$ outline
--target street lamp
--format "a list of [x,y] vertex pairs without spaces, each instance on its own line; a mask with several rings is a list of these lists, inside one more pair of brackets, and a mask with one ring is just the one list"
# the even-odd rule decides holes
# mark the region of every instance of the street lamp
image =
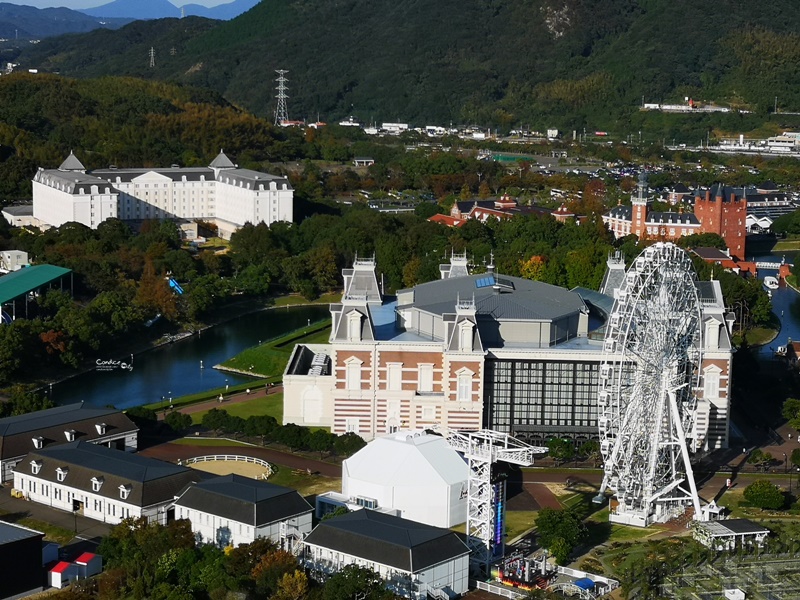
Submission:
[[228,380],[226,377],[225,382],[225,390],[227,394],[229,387]]
[[786,453],[781,453],[783,454],[784,466],[784,472],[786,475],[788,466],[787,461],[787,457]]

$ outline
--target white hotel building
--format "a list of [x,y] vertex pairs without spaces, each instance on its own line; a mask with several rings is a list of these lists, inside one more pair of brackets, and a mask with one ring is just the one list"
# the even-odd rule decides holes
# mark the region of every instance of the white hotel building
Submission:
[[130,168],[123,169],[111,168],[87,172],[83,164],[72,154],[56,169],[39,169],[33,180],[33,215],[41,224],[57,227],[73,220],[93,229],[110,217],[132,222],[147,219],[198,219],[214,223],[218,226],[220,236],[225,238],[247,222],[271,224],[278,221],[293,221],[293,189],[286,178],[238,167],[221,151],[208,167]]

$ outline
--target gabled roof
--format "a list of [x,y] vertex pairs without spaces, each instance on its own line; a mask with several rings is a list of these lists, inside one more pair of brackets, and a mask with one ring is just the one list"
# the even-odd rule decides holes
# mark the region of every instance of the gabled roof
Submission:
[[632,221],[632,207],[629,205],[619,205],[612,208],[605,216],[606,218],[619,219],[627,221]]
[[298,515],[312,512],[313,508],[296,490],[232,474],[206,480],[191,485],[182,491],[175,504],[181,506],[256,527],[285,520]]
[[69,155],[62,163],[57,170],[64,171],[85,171],[86,169],[84,165],[80,161],[74,154],[71,150]]
[[[90,441],[129,432],[138,431],[138,427],[123,413],[113,408],[103,408],[77,403],[0,419],[0,459],[5,460],[22,456],[35,449],[31,438],[41,437],[44,448],[55,445],[68,443],[64,431],[75,430],[75,440]],[[98,432],[96,425],[101,423],[106,425],[104,435]]]
[[[68,470],[66,477],[60,484],[109,498],[120,499],[120,486],[129,486],[129,495],[125,501],[130,504],[145,507],[170,500],[187,485],[202,478],[201,472],[162,461],[85,442],[78,441],[29,452],[14,471],[29,474],[52,483],[57,483],[57,469]],[[99,491],[93,491],[92,479],[102,477],[102,484]],[[37,474],[32,473],[32,460],[41,465]]]
[[210,164],[209,167],[212,168],[224,169],[231,168],[236,168],[236,165],[226,156],[221,149],[220,152]]
[[306,544],[322,547],[415,574],[425,569],[468,554],[470,550],[455,532],[366,509],[353,512],[321,522],[305,539]]

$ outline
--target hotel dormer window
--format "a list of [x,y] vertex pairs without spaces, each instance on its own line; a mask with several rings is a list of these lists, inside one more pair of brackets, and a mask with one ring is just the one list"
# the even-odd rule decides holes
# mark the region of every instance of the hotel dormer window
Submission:
[[66,441],[71,442],[75,440],[75,434],[76,434],[75,430],[67,430],[63,433],[65,433]]
[[31,473],[35,475],[39,473],[42,466],[42,462],[40,461],[34,460],[30,462],[31,466]]
[[40,449],[43,447],[43,437],[39,436],[32,438],[32,441],[35,449]]
[[94,425],[99,435],[104,435],[106,432],[107,425],[104,423],[98,423]]
[[99,492],[104,482],[104,478],[101,476],[99,477],[94,477],[91,479],[92,485],[92,490],[95,492]]
[[128,497],[131,491],[131,486],[129,485],[120,485],[119,488],[120,494],[120,498],[125,501]]
[[59,482],[63,482],[68,474],[69,470],[67,467],[59,467],[56,469],[57,479]]

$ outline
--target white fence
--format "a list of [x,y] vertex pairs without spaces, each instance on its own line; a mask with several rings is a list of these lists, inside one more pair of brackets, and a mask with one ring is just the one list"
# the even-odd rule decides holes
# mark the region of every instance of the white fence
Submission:
[[267,476],[272,475],[273,471],[273,466],[268,462],[258,458],[241,455],[205,455],[186,459],[182,464],[188,465],[202,462],[221,461],[230,461],[251,463],[263,467],[266,471]]
[[524,597],[528,591],[523,592],[516,589],[490,582],[478,581],[470,581],[470,587],[475,587],[478,589],[486,591],[490,593],[508,598],[512,600],[517,600]]

